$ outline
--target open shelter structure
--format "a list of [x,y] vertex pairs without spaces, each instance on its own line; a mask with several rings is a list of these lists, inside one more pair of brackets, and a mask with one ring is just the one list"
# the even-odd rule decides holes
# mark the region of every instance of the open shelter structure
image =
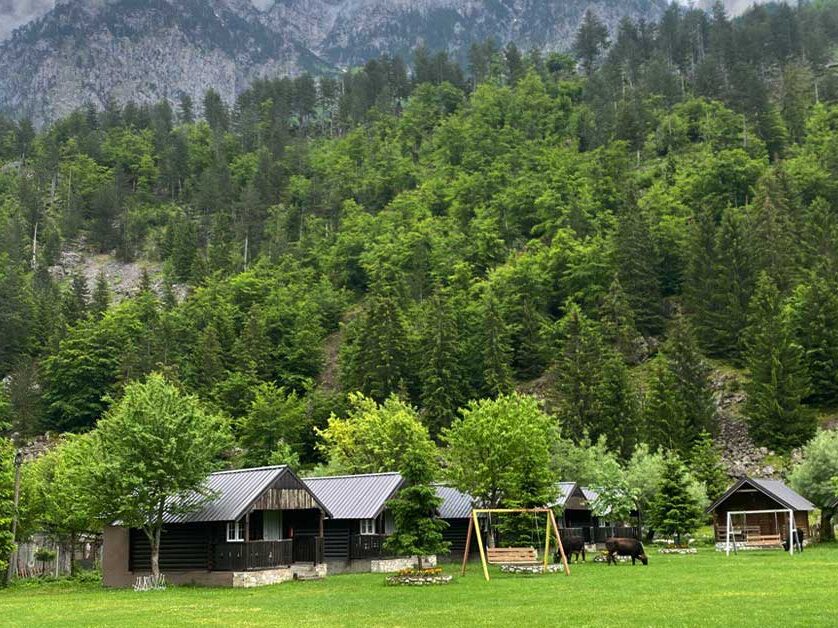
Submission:
[[546,514],[545,539],[542,568],[546,573],[550,549],[551,535],[555,538],[561,556],[564,572],[569,576],[570,572],[568,563],[559,532],[559,528],[552,510],[548,508],[525,508],[523,509],[472,509],[462,567],[462,575],[465,575],[469,554],[472,532],[476,535],[484,577],[488,582],[490,578],[488,568],[489,561],[495,564],[537,564],[537,553],[534,548],[485,548],[480,529],[479,517],[483,515],[500,514]]
[[810,534],[808,518],[810,512],[816,508],[813,504],[778,480],[742,477],[706,510],[713,515],[716,541],[723,543],[727,554],[737,549],[737,545],[752,548],[771,548],[782,547],[787,542],[789,552],[793,554],[795,547],[802,547],[802,537]]

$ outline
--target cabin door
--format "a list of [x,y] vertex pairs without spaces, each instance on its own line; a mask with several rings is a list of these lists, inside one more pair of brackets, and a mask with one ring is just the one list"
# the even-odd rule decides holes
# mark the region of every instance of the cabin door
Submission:
[[277,510],[268,510],[263,512],[263,536],[264,540],[282,540],[282,512]]

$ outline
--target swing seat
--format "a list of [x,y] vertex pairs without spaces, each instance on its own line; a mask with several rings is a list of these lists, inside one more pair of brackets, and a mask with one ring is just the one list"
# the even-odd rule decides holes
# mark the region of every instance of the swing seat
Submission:
[[491,548],[487,549],[487,563],[495,565],[530,565],[539,563],[537,551],[533,546],[528,548]]

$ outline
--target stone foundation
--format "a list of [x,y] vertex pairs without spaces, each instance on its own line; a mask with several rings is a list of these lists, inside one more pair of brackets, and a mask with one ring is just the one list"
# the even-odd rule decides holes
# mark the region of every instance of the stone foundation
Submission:
[[327,576],[327,567],[324,563],[320,565],[296,565],[289,567],[232,573],[232,587],[237,588],[250,588],[277,584],[297,579],[318,579]]

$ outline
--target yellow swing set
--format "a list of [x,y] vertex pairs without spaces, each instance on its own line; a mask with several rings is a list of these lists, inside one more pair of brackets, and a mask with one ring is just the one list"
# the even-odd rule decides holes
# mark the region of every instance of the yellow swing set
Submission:
[[570,571],[567,559],[559,533],[559,529],[553,511],[547,508],[526,508],[522,509],[472,509],[469,521],[468,531],[462,566],[462,575],[465,576],[469,556],[472,535],[475,534],[481,559],[483,573],[485,580],[490,581],[488,564],[509,565],[535,565],[539,563],[536,549],[532,547],[526,548],[484,548],[478,517],[482,515],[501,514],[545,514],[547,522],[546,527],[542,569],[546,572],[551,540],[551,533],[555,538],[562,560],[563,569],[569,577]]

